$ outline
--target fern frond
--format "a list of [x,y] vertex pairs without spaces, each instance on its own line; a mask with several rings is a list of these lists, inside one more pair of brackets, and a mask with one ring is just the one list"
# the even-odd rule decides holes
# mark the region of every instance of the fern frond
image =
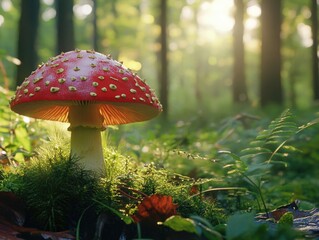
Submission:
[[267,129],[261,131],[255,139],[255,140],[250,143],[249,147],[242,150],[240,156],[242,160],[247,161],[255,161],[259,162],[270,161],[286,143],[289,139],[297,133],[299,129],[296,123],[293,115],[289,109],[283,112],[280,117],[272,121],[269,125]]

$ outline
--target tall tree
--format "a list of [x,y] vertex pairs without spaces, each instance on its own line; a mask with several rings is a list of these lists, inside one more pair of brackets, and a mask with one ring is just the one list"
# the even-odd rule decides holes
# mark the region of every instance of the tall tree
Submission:
[[92,14],[93,20],[92,18],[93,32],[93,40],[92,38],[93,44],[93,49],[97,51],[99,51],[98,41],[99,37],[98,33],[97,16],[97,10],[98,0],[93,0],[93,5]]
[[261,107],[272,103],[275,104],[283,104],[283,99],[281,77],[281,55],[280,51],[281,47],[281,41],[280,37],[282,16],[281,15],[281,0],[261,0],[261,8],[262,12],[261,17],[261,40],[262,44],[261,49],[261,76],[260,93],[260,97]]
[[233,44],[234,58],[233,81],[233,86],[232,84],[233,92],[233,101],[237,103],[242,102],[247,102],[248,98],[245,75],[245,68],[244,45],[243,39],[244,33],[244,19],[245,5],[243,0],[235,0],[235,9],[236,7],[234,19],[235,19],[235,24],[233,30]]
[[23,81],[25,77],[26,77],[35,69],[37,65],[38,57],[36,47],[36,42],[38,30],[39,23],[39,19],[40,1],[38,0],[30,0],[28,1],[21,1],[21,10],[19,23],[18,50],[17,55],[21,62],[21,66],[18,66],[16,80],[16,85],[20,85]]
[[319,101],[319,81],[318,62],[318,15],[317,11],[318,9],[317,0],[312,0],[311,3],[311,26],[313,43],[312,46],[312,67],[313,87],[313,94],[314,100]]
[[[207,53],[207,49],[200,44],[196,43],[194,47],[195,53],[193,57],[194,64],[195,70],[195,81],[194,88],[196,103],[196,108],[200,111],[202,110],[203,102],[203,80],[206,79],[207,75],[205,70],[206,66],[207,60],[204,56],[206,51]],[[198,21],[199,10],[201,2],[199,1],[193,4],[194,14],[193,20],[195,27],[196,36],[200,36],[200,25]]]
[[55,0],[57,17],[56,16],[57,36],[57,53],[73,50],[75,47],[74,27],[73,18],[73,7],[74,1],[72,0]]
[[[117,8],[118,0],[110,0],[111,8],[111,12],[113,16],[114,22],[113,20],[112,25],[111,27],[113,31],[114,35],[115,40],[116,39],[120,38],[120,34],[121,35],[117,26],[116,21],[120,16]],[[114,59],[118,59],[119,57],[120,52],[120,48],[121,47],[117,46],[112,49],[112,55]]]
[[160,100],[163,106],[163,115],[165,119],[167,117],[168,109],[168,86],[169,82],[168,77],[168,65],[167,50],[168,52],[167,43],[167,0],[160,0],[160,15],[159,19],[161,31],[160,38],[160,45],[161,47],[159,55],[160,57],[159,80],[160,92]]

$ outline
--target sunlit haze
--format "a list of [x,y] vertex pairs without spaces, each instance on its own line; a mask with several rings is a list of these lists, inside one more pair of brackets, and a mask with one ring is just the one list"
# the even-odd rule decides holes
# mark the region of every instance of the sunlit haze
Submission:
[[[221,34],[229,34],[232,32],[234,25],[234,14],[235,8],[233,0],[216,0],[212,1],[203,1],[200,5],[196,14],[192,5],[195,1],[187,1],[188,5],[184,6],[181,13],[181,19],[185,21],[191,21],[195,22],[195,16],[197,16],[196,21],[198,26],[198,30],[197,34],[200,42],[204,42],[211,41],[212,36],[217,36]],[[251,1],[247,8],[247,16],[244,22],[245,28],[245,41],[248,42],[253,41],[252,37],[251,32],[260,26],[260,22],[259,18],[261,14],[261,9],[259,5],[256,1]]]
[[216,0],[211,2],[209,1],[204,1],[200,6],[198,15],[197,20],[199,25],[203,27],[211,27],[216,31],[221,33],[228,32],[232,30],[234,24],[234,20],[232,16],[233,2],[232,0],[225,1],[223,0]]

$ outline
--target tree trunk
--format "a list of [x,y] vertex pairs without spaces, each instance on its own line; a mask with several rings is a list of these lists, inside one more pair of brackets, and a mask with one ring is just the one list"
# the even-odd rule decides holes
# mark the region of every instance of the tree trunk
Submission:
[[167,118],[168,108],[168,73],[167,44],[167,0],[160,0],[160,20],[159,18],[161,31],[160,38],[160,44],[161,48],[159,56],[160,56],[159,82],[160,88],[160,100],[163,107],[163,114],[164,118]]
[[202,81],[206,78],[204,77],[205,73],[205,69],[207,60],[205,57],[202,57],[206,55],[200,53],[204,51],[206,51],[201,48],[202,47],[197,45],[196,47],[195,45],[196,53],[198,53],[194,57],[195,62],[194,65],[196,69],[195,72],[195,84],[194,89],[195,93],[196,105],[197,107],[195,108],[199,111],[202,111],[203,109],[203,87]]
[[244,34],[244,16],[245,8],[243,0],[235,0],[235,5],[236,9],[235,14],[235,23],[233,33],[234,60],[233,79],[233,100],[235,103],[246,102],[248,101],[247,89],[246,85],[245,72],[244,46],[243,38]]
[[97,10],[98,0],[93,0],[93,8],[92,12],[93,20],[92,18],[93,32],[93,40],[92,38],[93,44],[93,48],[95,51],[99,51],[98,41],[99,37],[98,33],[97,16]]
[[311,19],[312,25],[311,23],[312,35],[313,42],[312,47],[312,67],[313,87],[313,97],[315,101],[319,101],[319,81],[318,62],[318,16],[317,11],[318,9],[316,0],[312,0],[311,3]]
[[75,46],[74,28],[73,17],[73,0],[55,0],[56,6],[57,18],[56,16],[57,22],[57,53],[65,52],[67,51],[74,50]]
[[261,39],[262,44],[261,49],[261,81],[260,88],[261,106],[265,106],[269,104],[282,104],[283,100],[281,78],[281,55],[280,51],[281,45],[280,35],[281,29],[281,0],[262,0],[261,5],[262,12],[261,19],[262,28]]
[[[196,43],[194,47],[195,53],[196,53],[193,57],[195,69],[195,79],[194,88],[196,104],[196,108],[199,113],[203,110],[203,86],[202,82],[205,77],[203,76],[205,71],[207,60],[205,53],[206,49],[202,46],[200,44]],[[196,35],[199,36],[200,34],[200,26],[197,20],[198,19],[199,9],[199,4],[193,5],[194,13],[194,17],[193,17],[195,28]]]
[[[114,19],[118,19],[119,17],[119,13],[118,13],[116,5],[117,5],[117,0],[112,0],[110,1],[111,5],[111,11],[114,18]],[[120,37],[119,31],[116,25],[115,21],[113,21],[112,26],[114,33],[114,38],[117,39]],[[118,59],[119,55],[120,55],[120,51],[119,47],[114,47],[112,50],[112,56],[114,59]]]
[[38,0],[31,0],[25,1],[21,1],[21,13],[19,23],[18,51],[17,55],[21,62],[21,66],[18,66],[16,80],[16,86],[20,85],[27,76],[36,68],[38,59],[36,47],[36,42],[38,30],[39,23],[39,19],[40,1]]

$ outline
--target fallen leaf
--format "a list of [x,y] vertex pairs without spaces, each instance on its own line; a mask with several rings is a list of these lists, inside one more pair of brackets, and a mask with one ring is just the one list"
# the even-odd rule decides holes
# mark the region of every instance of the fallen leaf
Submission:
[[293,215],[294,219],[306,217],[310,215],[311,215],[314,210],[308,211],[299,210],[298,203],[299,205],[299,200],[295,200],[295,201],[289,204],[282,206],[279,207],[274,210],[270,211],[268,214],[264,213],[260,215],[259,215],[255,218],[258,219],[263,220],[273,218],[276,222],[279,221],[282,216],[288,212],[291,212]]
[[163,222],[168,218],[172,216],[177,214],[176,209],[177,209],[177,205],[173,203],[173,200],[171,196],[162,195],[158,194],[156,194],[149,196],[145,197],[142,201],[138,206],[138,209],[136,214],[132,216],[135,222],[146,222],[154,224],[157,224],[157,222]]

